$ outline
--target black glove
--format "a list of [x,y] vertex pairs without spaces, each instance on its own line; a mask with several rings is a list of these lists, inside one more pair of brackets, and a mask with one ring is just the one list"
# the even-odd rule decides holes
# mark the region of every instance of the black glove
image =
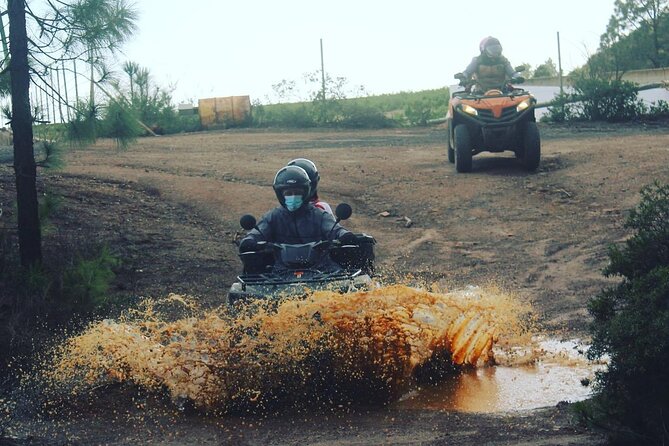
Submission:
[[246,238],[241,241],[241,242],[239,246],[239,252],[242,253],[254,251],[258,250],[257,249],[258,244],[256,240],[252,238]]
[[351,232],[347,232],[342,235],[338,239],[342,245],[357,245],[357,237]]

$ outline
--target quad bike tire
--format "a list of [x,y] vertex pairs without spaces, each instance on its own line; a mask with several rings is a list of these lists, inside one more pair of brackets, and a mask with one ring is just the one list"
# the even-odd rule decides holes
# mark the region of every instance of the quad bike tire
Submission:
[[462,173],[471,172],[472,168],[472,156],[473,158],[471,139],[468,128],[463,124],[457,124],[454,129],[454,141],[455,163],[456,171]]
[[455,162],[455,152],[452,143],[452,137],[451,139],[452,134],[451,129],[452,125],[450,119],[447,125],[447,154],[448,160],[451,164]]
[[526,171],[534,172],[539,167],[541,154],[541,149],[540,134],[536,122],[527,122],[524,129],[523,140],[523,149],[522,164]]

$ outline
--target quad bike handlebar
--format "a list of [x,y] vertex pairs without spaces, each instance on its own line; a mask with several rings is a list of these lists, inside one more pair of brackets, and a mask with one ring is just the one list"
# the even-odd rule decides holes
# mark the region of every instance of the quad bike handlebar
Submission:
[[259,256],[269,256],[274,259],[276,263],[283,265],[289,269],[318,268],[323,262],[324,256],[332,256],[334,252],[338,252],[341,250],[360,250],[360,244],[345,244],[338,240],[323,240],[312,242],[299,244],[279,243],[264,241],[258,241],[255,250],[238,254],[242,260],[256,258]]
[[[466,92],[471,93],[474,88],[477,84],[476,80],[472,78],[468,78],[462,73],[456,73],[453,77],[459,81],[458,85],[464,88]],[[502,85],[500,89],[505,92],[509,92],[514,90],[515,88],[512,84],[520,84],[525,82],[525,78],[519,75],[511,78]]]
[[257,241],[257,251],[274,250],[303,249],[323,250],[335,246],[342,246],[340,240],[322,240],[318,241],[300,244],[278,243],[266,241]]

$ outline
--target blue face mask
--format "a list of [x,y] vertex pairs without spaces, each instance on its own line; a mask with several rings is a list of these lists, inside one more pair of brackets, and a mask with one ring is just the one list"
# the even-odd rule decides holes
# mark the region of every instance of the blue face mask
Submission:
[[303,199],[301,195],[290,195],[284,197],[285,201],[286,208],[290,211],[292,212],[298,209],[302,206],[303,202]]

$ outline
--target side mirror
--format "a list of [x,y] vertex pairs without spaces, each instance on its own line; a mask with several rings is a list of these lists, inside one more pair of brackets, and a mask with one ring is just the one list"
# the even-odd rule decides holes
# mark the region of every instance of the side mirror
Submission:
[[352,214],[352,209],[350,205],[346,203],[342,203],[338,204],[335,210],[335,216],[340,220],[347,220]]
[[454,74],[454,78],[463,81],[461,80],[465,80],[465,75],[461,72]]
[[517,72],[525,72],[527,67],[523,65],[519,66],[517,66],[513,69]]
[[511,79],[511,81],[512,84],[517,84],[524,83],[525,80],[524,77],[520,76],[517,76]]
[[242,216],[240,220],[240,225],[243,229],[248,230],[249,230],[253,229],[256,225],[256,220],[254,216],[249,214],[245,214],[247,215]]

